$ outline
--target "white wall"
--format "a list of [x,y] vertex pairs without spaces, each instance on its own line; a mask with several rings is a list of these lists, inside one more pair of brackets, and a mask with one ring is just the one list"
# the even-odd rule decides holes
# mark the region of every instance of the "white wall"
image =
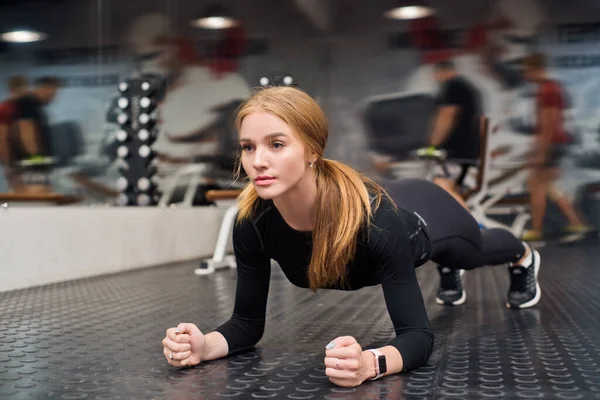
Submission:
[[78,207],[10,207],[6,209],[0,207],[0,292],[145,267],[212,256],[224,209],[212,207],[174,208],[144,207],[122,207],[100,208]]

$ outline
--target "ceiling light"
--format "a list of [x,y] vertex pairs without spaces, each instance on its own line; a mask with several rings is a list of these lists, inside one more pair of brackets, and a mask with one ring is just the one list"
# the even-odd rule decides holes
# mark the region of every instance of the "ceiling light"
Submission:
[[402,4],[385,12],[384,15],[386,18],[393,19],[405,20],[422,18],[430,16],[436,13],[434,9],[423,4],[419,4],[418,1],[408,3]]
[[3,33],[1,37],[3,41],[17,43],[27,43],[40,41],[46,39],[47,35],[43,33],[33,31],[25,30],[17,30],[19,31],[14,31]]
[[212,5],[198,18],[192,21],[192,26],[208,29],[227,29],[239,25],[239,21],[232,16],[225,8],[219,5]]

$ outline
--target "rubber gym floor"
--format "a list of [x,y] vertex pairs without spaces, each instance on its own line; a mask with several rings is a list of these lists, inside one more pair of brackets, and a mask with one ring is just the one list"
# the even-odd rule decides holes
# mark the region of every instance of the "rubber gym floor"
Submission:
[[161,342],[167,328],[182,322],[194,322],[206,333],[231,316],[236,280],[235,270],[221,270],[210,276],[194,276],[196,262],[157,267],[16,291],[0,293],[0,399],[253,399],[527,399],[600,399],[600,267],[597,262],[600,252],[596,242],[565,247],[546,247],[540,250],[543,258],[540,278],[542,297],[538,307],[516,311],[505,308],[508,277],[505,267],[487,267],[464,274],[468,302],[458,307],[443,307],[434,303],[439,278],[433,264],[418,268],[418,275],[435,335],[435,350],[426,367],[351,388],[336,387],[324,376],[324,345],[339,335],[353,335],[364,348],[384,345],[394,334],[379,286],[354,292],[312,292],[292,286],[274,264],[265,335],[255,350],[188,369],[170,367],[163,356]]

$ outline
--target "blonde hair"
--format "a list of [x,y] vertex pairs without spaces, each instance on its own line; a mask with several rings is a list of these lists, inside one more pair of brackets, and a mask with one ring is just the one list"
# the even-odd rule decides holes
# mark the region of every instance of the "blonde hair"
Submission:
[[[328,125],[326,116],[316,101],[303,91],[290,87],[268,87],[257,91],[243,104],[238,112],[236,123],[238,131],[245,117],[258,110],[273,114],[289,125],[305,146],[308,153],[316,155],[317,159],[313,166],[315,170],[318,196],[315,212],[313,218],[312,253],[308,270],[310,288],[314,291],[318,288],[330,285],[345,284],[346,266],[354,258],[359,232],[365,225],[369,226],[373,212],[371,204],[370,192],[376,196],[374,209],[380,205],[382,194],[388,195],[377,183],[341,162],[325,159],[323,155],[328,136]],[[252,183],[248,183],[238,198],[239,210],[237,220],[239,222],[252,217],[259,201],[259,197]],[[240,157],[238,155],[236,177],[241,173]]]

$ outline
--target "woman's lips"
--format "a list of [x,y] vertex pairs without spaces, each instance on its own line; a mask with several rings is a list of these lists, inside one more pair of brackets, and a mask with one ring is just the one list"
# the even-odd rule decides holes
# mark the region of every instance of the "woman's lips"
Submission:
[[261,186],[267,186],[271,184],[275,181],[275,178],[269,177],[268,178],[264,177],[266,178],[259,178],[255,179],[255,184]]

